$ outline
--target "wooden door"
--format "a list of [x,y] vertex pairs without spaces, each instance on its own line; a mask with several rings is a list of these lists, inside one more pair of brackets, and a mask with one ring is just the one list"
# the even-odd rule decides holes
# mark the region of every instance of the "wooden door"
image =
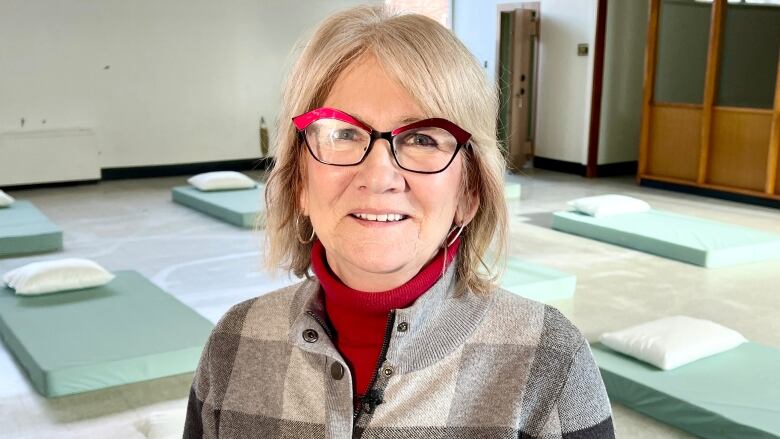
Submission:
[[507,146],[508,154],[508,159],[511,169],[516,170],[522,169],[528,160],[533,157],[533,148],[531,138],[531,125],[532,85],[531,81],[533,69],[533,37],[535,33],[534,11],[526,9],[516,9],[512,11],[511,26],[511,35],[509,51],[510,57],[509,89]]
[[720,193],[730,193],[780,201],[778,169],[780,165],[780,63],[780,6],[769,3],[739,3],[723,0],[706,3],[694,0],[651,0],[646,56],[641,143],[638,179],[676,185],[700,187]]

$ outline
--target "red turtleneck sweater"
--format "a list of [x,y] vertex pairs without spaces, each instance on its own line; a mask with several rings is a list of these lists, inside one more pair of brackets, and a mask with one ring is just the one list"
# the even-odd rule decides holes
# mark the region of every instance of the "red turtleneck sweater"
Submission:
[[346,286],[332,271],[327,263],[324,248],[319,240],[314,241],[311,254],[312,268],[322,287],[325,295],[325,308],[335,333],[335,345],[344,358],[352,373],[355,395],[362,396],[367,392],[377,366],[391,310],[410,306],[442,276],[442,263],[446,266],[454,259],[460,244],[460,237],[446,251],[442,250],[414,277],[404,284],[392,290],[370,293],[359,291]]

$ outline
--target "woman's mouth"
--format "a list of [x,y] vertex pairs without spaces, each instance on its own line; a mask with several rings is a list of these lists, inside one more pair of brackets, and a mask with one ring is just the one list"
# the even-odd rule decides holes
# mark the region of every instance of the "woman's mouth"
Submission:
[[379,222],[396,222],[404,220],[408,218],[408,216],[402,214],[394,213],[379,214],[361,213],[351,213],[350,215],[353,217],[361,220]]

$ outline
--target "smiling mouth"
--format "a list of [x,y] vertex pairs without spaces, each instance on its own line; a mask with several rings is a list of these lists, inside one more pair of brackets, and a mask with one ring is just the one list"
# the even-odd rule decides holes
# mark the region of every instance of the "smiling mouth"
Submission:
[[367,221],[384,222],[397,222],[402,221],[408,218],[408,216],[401,214],[390,213],[388,214],[377,214],[357,213],[353,213],[349,215],[358,219]]

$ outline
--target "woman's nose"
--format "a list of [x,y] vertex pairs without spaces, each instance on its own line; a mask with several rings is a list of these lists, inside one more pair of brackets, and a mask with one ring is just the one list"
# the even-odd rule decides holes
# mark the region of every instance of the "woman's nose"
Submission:
[[398,166],[393,157],[390,143],[385,139],[376,139],[367,156],[359,168],[357,179],[360,187],[364,187],[375,193],[395,192],[402,191],[405,186],[405,181]]

